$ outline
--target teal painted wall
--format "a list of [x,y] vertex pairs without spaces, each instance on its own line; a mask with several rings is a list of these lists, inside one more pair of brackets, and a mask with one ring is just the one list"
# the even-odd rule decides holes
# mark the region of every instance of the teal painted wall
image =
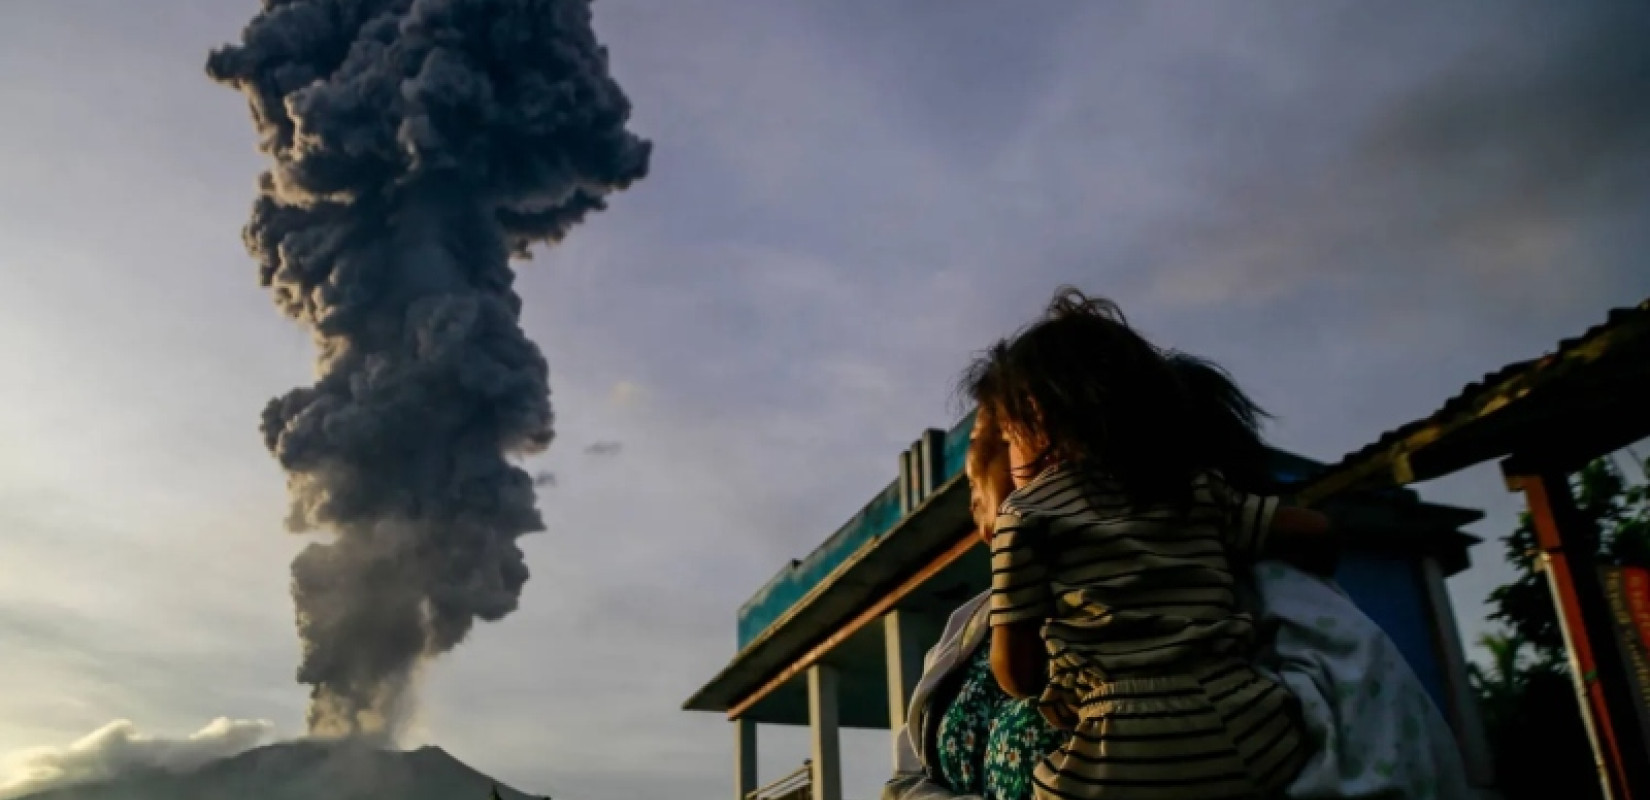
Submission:
[[805,558],[791,563],[738,610],[738,644],[741,649],[754,639],[852,555],[891,529],[900,518],[898,481],[891,483],[811,554]]
[[949,431],[945,437],[941,464],[942,474],[942,483],[963,472],[975,416],[975,412],[970,412],[966,417]]

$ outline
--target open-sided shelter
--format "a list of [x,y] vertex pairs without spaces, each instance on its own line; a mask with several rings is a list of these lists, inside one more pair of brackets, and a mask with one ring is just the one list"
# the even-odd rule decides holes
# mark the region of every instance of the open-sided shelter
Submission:
[[[973,416],[947,430],[927,430],[899,459],[899,476],[809,555],[786,566],[737,611],[738,653],[684,704],[688,710],[722,713],[733,723],[737,799],[811,797],[817,800],[841,800],[839,728],[899,729],[925,654],[951,610],[988,587],[988,555],[970,521],[963,463]],[[1464,654],[1443,580],[1468,566],[1468,548],[1477,541],[1459,528],[1482,517],[1481,512],[1420,501],[1413,492],[1389,485],[1338,492],[1335,517],[1352,542],[1337,578],[1356,602],[1388,631],[1458,731],[1476,780],[1489,782],[1481,728],[1467,683]],[[809,726],[813,755],[804,767],[762,786],[756,771],[757,729],[761,724]],[[1306,488],[1330,480],[1335,470],[1300,456],[1273,450],[1271,470],[1278,482]]]

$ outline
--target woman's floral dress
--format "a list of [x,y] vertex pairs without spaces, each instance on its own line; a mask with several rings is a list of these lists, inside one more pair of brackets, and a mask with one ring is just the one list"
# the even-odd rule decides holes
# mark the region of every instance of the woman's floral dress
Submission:
[[990,668],[989,646],[981,646],[967,666],[958,692],[939,721],[938,732],[940,775],[954,793],[979,795],[988,800],[1030,800],[1032,794],[1031,771],[1041,760],[1064,744],[1069,734],[1052,726],[1038,711],[1035,698],[1013,700],[1000,688]]

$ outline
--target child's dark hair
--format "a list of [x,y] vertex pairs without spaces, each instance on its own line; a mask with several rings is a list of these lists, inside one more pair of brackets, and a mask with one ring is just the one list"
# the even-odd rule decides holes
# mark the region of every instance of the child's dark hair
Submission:
[[1027,469],[1034,474],[1056,462],[1112,478],[1136,502],[1183,502],[1188,499],[1194,467],[1189,455],[1193,443],[1184,426],[1190,414],[1187,396],[1167,358],[1129,326],[1118,307],[1108,300],[1088,297],[1073,288],[1062,288],[1048,307],[1045,318],[990,349],[968,373],[965,387],[976,403],[994,413],[1006,432],[1035,443],[1041,448]]
[[1221,471],[1228,483],[1244,491],[1262,494],[1272,494],[1278,489],[1267,465],[1267,449],[1259,430],[1262,419],[1270,416],[1240,388],[1226,371],[1213,362],[1183,352],[1169,351],[1167,357],[1188,396],[1193,412],[1200,467]]
[[1034,474],[1055,461],[1110,478],[1136,503],[1188,503],[1192,479],[1199,470],[1239,468],[1247,473],[1260,472],[1258,418],[1264,414],[1215,364],[1187,355],[1162,352],[1132,329],[1115,303],[1065,287],[1057,292],[1043,319],[984,353],[964,376],[962,390],[982,408],[992,410],[1005,430],[1043,445],[1029,469]]

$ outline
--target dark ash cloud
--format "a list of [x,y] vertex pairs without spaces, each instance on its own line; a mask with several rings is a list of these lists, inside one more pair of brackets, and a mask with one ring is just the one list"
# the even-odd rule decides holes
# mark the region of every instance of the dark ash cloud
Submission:
[[246,95],[272,169],[262,175],[245,241],[279,309],[312,332],[319,348],[319,381],[272,401],[262,414],[265,443],[288,474],[293,530],[335,532],[335,541],[310,545],[293,563],[293,591],[304,654],[297,678],[312,687],[309,725],[315,734],[394,736],[420,663],[461,643],[476,619],[494,621],[514,611],[528,572],[516,537],[543,529],[531,477],[508,458],[544,450],[554,437],[545,358],[523,332],[510,257],[525,257],[533,243],[558,241],[609,195],[646,176],[651,146],[625,129],[631,109],[592,30],[590,0],[265,0],[240,42],[211,53],[207,74]]

